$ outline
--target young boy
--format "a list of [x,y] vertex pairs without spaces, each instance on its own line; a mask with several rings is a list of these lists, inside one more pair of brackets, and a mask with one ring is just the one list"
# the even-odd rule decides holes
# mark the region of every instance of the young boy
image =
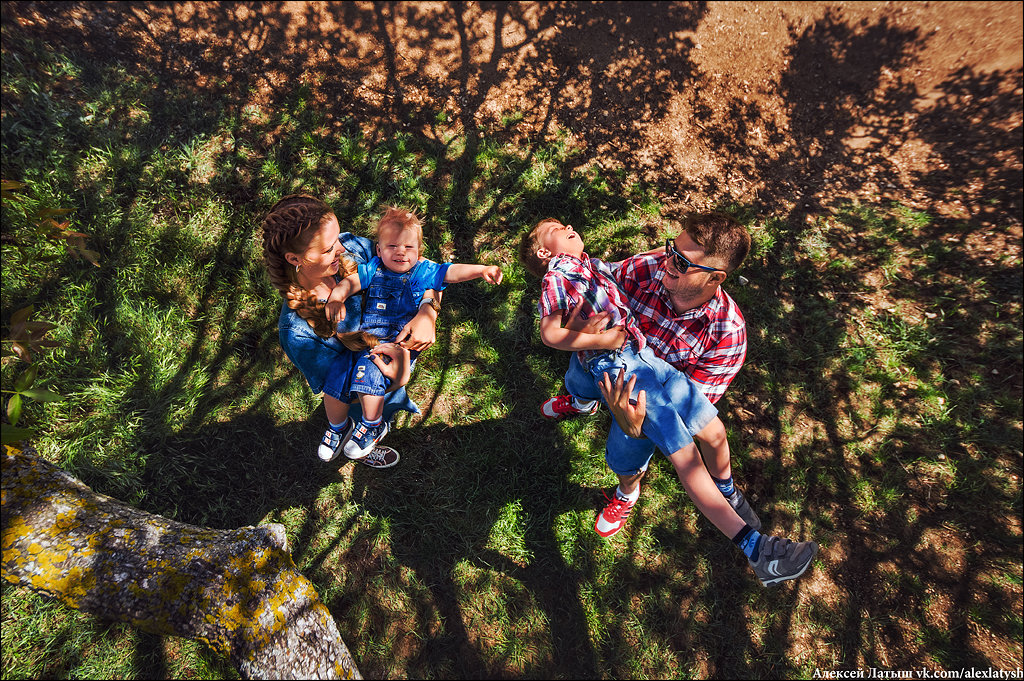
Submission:
[[[405,325],[414,317],[422,304],[436,305],[433,299],[423,296],[426,290],[442,291],[449,284],[481,278],[494,285],[502,281],[502,270],[496,266],[451,263],[439,264],[421,257],[422,245],[422,228],[419,219],[411,212],[389,206],[378,223],[376,231],[377,255],[331,290],[325,310],[329,318],[336,324],[345,318],[345,300],[351,295],[366,290],[362,320],[358,334],[367,341],[364,348],[379,342],[392,342]],[[383,402],[389,383],[368,352],[356,360],[350,389],[358,395],[363,416],[344,445],[344,453],[350,460],[365,457],[388,431],[388,423],[382,419]],[[414,352],[412,358],[413,366],[418,352]]]
[[[539,304],[541,339],[552,348],[577,351],[564,378],[569,392],[576,400],[595,403],[602,397],[599,383],[603,376],[625,373],[636,377],[636,387],[647,392],[647,417],[643,423],[643,433],[669,457],[696,506],[742,549],[765,586],[801,576],[818,550],[814,542],[799,543],[759,534],[760,522],[746,503],[749,520],[742,519],[720,493],[702,464],[703,478],[693,485],[694,462],[700,462],[700,455],[693,441],[694,435],[706,442],[720,440],[725,431],[716,409],[687,376],[653,354],[607,264],[586,255],[580,235],[556,219],[541,220],[522,242],[521,255],[527,269],[543,279]],[[640,475],[649,465],[649,458],[638,467],[635,462],[610,460],[606,451],[606,462],[621,480],[613,498],[595,521],[595,531],[604,538],[615,535],[624,525],[639,494],[638,486],[628,495],[622,492],[623,483]],[[609,317],[605,332],[598,334],[580,333],[562,326],[567,318],[585,319],[601,314]]]

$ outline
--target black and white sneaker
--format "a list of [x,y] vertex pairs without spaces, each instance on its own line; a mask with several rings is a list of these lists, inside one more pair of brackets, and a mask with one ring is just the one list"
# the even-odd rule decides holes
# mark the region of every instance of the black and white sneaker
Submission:
[[761,527],[761,521],[738,488],[734,487],[733,493],[725,497],[726,499],[742,520],[753,529],[760,531]]
[[748,558],[750,565],[764,586],[772,586],[784,581],[795,579],[801,576],[810,565],[818,549],[818,545],[812,541],[796,543],[788,539],[774,536],[762,535],[759,547],[759,556],[757,562]]
[[377,445],[373,449],[367,456],[357,460],[361,463],[372,468],[383,469],[395,466],[398,462],[400,457],[397,451],[390,447],[382,445]]

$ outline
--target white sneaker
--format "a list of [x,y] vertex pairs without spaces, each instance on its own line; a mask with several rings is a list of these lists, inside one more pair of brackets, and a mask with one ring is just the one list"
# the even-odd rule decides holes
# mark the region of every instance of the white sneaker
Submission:
[[317,452],[317,455],[320,460],[326,463],[334,460],[351,437],[354,429],[354,424],[352,419],[347,419],[345,426],[341,432],[336,432],[332,428],[328,427],[325,431]]
[[382,420],[380,424],[372,427],[360,421],[351,432],[350,437],[343,447],[346,457],[350,459],[361,459],[368,456],[389,431],[390,427],[388,420]]

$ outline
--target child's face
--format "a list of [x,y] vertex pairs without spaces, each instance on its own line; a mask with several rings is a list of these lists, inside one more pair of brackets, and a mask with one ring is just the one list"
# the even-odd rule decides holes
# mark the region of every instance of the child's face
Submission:
[[[537,253],[542,257],[553,257],[560,254],[565,254],[580,257],[584,251],[584,244],[579,234],[573,230],[572,225],[564,225],[557,221],[548,221],[541,224],[538,228],[538,241],[542,249]],[[540,252],[547,251],[546,255]]]
[[383,265],[389,270],[396,273],[404,273],[409,271],[418,263],[420,244],[415,230],[394,225],[386,225],[380,229],[377,251]]

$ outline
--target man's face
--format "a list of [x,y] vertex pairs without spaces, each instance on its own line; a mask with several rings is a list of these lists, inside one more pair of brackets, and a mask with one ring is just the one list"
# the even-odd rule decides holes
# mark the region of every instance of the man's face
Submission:
[[580,257],[584,251],[584,244],[578,233],[574,231],[571,225],[565,225],[553,220],[542,223],[537,229],[538,242],[542,250],[546,250],[549,255],[544,257],[552,257],[559,254],[566,254]]
[[[684,273],[676,266],[675,258],[668,253],[661,266],[661,282],[666,291],[675,299],[679,300],[699,297],[707,291],[707,286],[714,285],[712,279],[720,283],[719,273],[700,269],[695,267],[688,267]],[[704,248],[698,244],[684,231],[673,240],[672,244],[676,250],[692,263],[715,268],[716,264],[708,262]]]

